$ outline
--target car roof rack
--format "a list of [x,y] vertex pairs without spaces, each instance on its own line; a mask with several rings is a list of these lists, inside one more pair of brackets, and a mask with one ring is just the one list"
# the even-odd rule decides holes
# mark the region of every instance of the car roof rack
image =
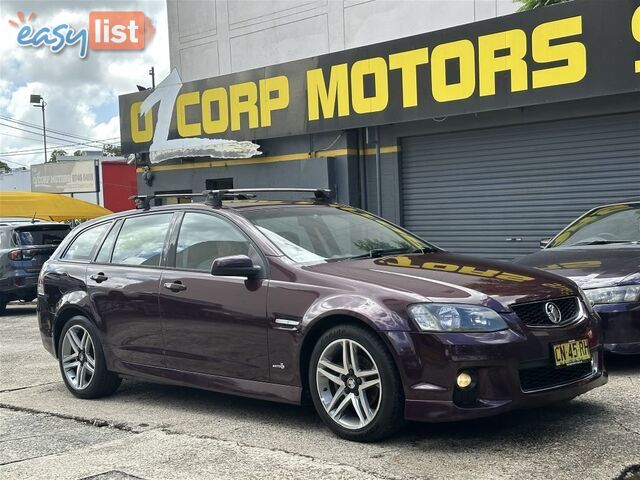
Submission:
[[149,210],[151,206],[151,200],[157,198],[182,198],[205,197],[203,204],[215,208],[222,208],[222,200],[233,200],[231,199],[246,200],[251,199],[256,197],[255,193],[280,193],[289,192],[314,193],[314,200],[318,203],[328,203],[332,201],[331,190],[327,189],[299,188],[244,188],[242,189],[234,189],[206,190],[200,193],[187,193],[144,195],[136,195],[128,198],[135,201],[136,209]]

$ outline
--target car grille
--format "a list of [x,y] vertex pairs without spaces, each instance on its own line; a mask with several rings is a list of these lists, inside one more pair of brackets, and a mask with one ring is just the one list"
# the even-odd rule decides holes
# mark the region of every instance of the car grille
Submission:
[[525,392],[558,386],[576,381],[589,376],[592,372],[592,366],[591,362],[587,362],[560,368],[550,367],[547,366],[523,369],[519,370],[521,388]]
[[[556,299],[547,301],[535,302],[511,306],[512,309],[525,324],[531,327],[561,327],[573,322],[580,313],[579,299],[576,297],[569,297],[567,298]],[[558,323],[553,323],[545,312],[545,307],[548,303],[552,303],[556,305],[561,313],[561,321]]]

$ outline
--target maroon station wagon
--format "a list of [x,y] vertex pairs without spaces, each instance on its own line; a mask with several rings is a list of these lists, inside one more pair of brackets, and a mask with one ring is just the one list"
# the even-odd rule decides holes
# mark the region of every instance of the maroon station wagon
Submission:
[[[512,264],[451,254],[368,212],[332,202],[327,191],[306,188],[208,191],[204,202],[148,208],[150,198],[137,198],[140,209],[98,219],[75,228],[44,266],[38,283],[38,316],[44,347],[58,359],[63,380],[71,393],[80,398],[94,398],[114,393],[124,376],[296,404],[311,400],[321,418],[336,434],[352,440],[373,441],[393,433],[407,420],[435,422],[469,419],[571,399],[606,382],[597,316],[576,283],[553,274]],[[257,200],[247,192],[307,191],[313,199],[301,201]]]

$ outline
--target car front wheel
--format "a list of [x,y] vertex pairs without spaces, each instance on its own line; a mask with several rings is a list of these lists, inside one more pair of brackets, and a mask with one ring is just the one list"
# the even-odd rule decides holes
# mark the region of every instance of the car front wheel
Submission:
[[395,368],[393,359],[380,339],[373,332],[354,326],[346,325],[332,328],[323,334],[315,346],[311,358],[309,373],[310,392],[315,407],[325,424],[338,435],[346,439],[365,442],[376,441],[392,434],[403,425],[403,412],[404,402],[401,383]]
[[58,351],[59,363],[62,376],[67,387],[73,395],[84,399],[96,398],[108,395],[116,391],[122,380],[115,374],[107,370],[103,351],[96,328],[88,319],[82,316],[76,316],[69,320],[65,325],[61,333]]

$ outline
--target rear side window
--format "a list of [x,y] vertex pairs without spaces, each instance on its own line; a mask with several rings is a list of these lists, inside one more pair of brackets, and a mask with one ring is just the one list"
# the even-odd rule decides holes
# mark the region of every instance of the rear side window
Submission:
[[126,219],[121,229],[115,244],[111,263],[127,265],[158,266],[159,265],[166,236],[169,230],[172,213],[135,217]]
[[65,225],[60,226],[33,226],[16,228],[14,232],[14,243],[19,247],[28,246],[59,245],[70,231],[70,227]]
[[109,227],[111,223],[104,223],[88,229],[82,232],[74,239],[62,258],[67,260],[88,261],[91,259],[91,253],[99,240]]

